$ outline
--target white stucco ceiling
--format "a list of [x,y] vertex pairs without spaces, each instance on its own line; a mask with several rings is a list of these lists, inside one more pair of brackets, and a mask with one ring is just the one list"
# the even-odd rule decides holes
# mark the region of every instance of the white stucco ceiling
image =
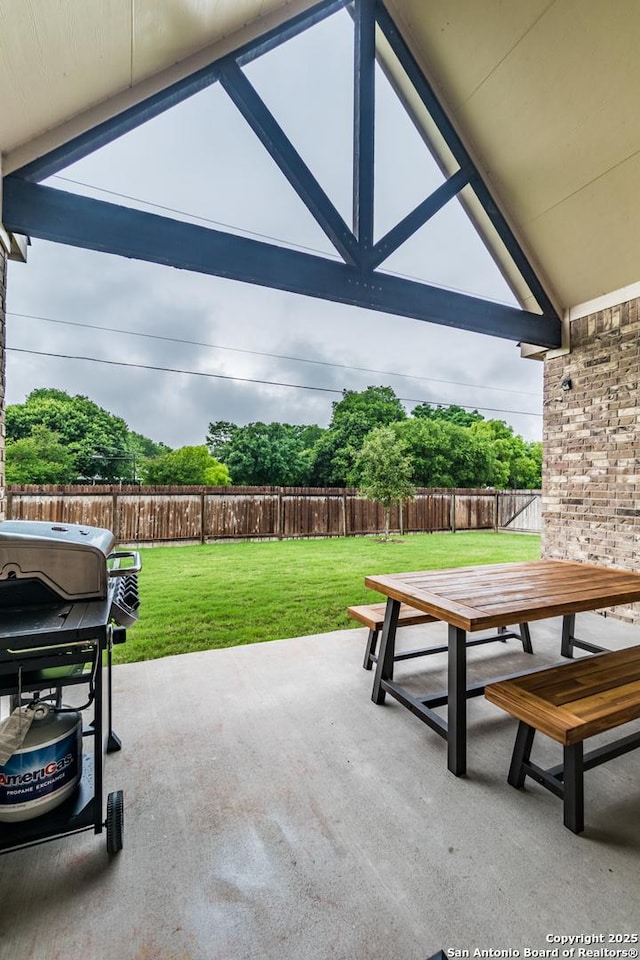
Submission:
[[[633,0],[402,0],[387,0],[387,8],[440,98],[508,220],[559,308],[566,308],[640,281],[640,132],[636,103],[640,87],[640,4]],[[79,0],[0,0],[0,148],[4,175],[112,115],[313,4],[312,0],[106,0],[96,3]]]

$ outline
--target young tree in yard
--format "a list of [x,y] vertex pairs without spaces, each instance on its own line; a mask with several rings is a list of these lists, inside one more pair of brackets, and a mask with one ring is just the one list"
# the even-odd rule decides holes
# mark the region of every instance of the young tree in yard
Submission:
[[374,429],[406,418],[406,411],[392,388],[387,386],[370,386],[361,391],[343,390],[343,399],[333,404],[333,413],[330,425],[315,444],[315,461],[313,471],[313,482],[319,485],[344,486],[356,482],[355,462],[366,436]]
[[383,426],[375,429],[368,434],[356,459],[355,468],[360,478],[358,485],[359,492],[364,496],[381,504],[384,511],[385,539],[389,539],[390,531],[390,512],[395,501],[406,499],[413,499],[414,489],[410,481],[413,467],[405,446],[391,426]]

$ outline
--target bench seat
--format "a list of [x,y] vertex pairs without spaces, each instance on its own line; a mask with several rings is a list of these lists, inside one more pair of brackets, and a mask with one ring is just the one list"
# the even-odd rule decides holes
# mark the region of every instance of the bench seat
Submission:
[[[518,719],[519,725],[507,782],[518,789],[523,788],[527,775],[564,800],[564,825],[577,834],[584,830],[583,772],[640,746],[640,732],[584,755],[583,744],[586,739],[640,718],[640,645],[619,651],[610,651],[488,685],[485,689],[485,698]],[[540,731],[563,746],[563,764],[545,771],[530,760],[535,732]]]
[[[383,627],[387,603],[382,603],[352,606],[347,608],[347,614],[369,628],[369,633],[366,645],[363,666],[367,670],[371,670],[373,663],[377,662],[376,648],[379,635]],[[526,653],[533,653],[528,624],[520,624],[520,632],[508,632],[506,628],[500,628],[497,635],[467,641],[467,647],[497,641],[505,642],[510,638],[520,639]],[[407,604],[401,604],[398,619],[397,627],[425,624],[439,622],[438,618],[422,612]],[[395,662],[447,651],[449,647],[445,644],[416,650],[399,652],[394,657]]]

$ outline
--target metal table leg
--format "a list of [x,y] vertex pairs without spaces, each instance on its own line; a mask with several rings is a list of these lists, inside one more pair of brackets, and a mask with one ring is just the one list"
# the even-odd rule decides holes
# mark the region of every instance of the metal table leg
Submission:
[[467,724],[466,713],[467,688],[466,683],[466,631],[449,624],[448,631],[449,646],[448,659],[448,714],[447,718],[448,768],[455,776],[463,776],[466,772],[466,728]]
[[576,648],[593,653],[605,652],[609,649],[593,643],[577,638],[575,634],[575,626],[576,614],[570,614],[563,617],[562,637],[561,648],[561,656],[569,658],[573,658],[574,652]]
[[573,658],[573,643],[575,631],[575,614],[570,614],[563,617],[561,649],[561,656],[569,658]]
[[378,658],[372,693],[372,701],[377,704],[383,704],[385,700],[385,692],[381,685],[382,680],[393,680],[396,630],[401,603],[389,597],[387,602]]
[[524,653],[525,652],[532,655],[533,653],[529,624],[527,622],[519,624],[520,636],[523,646]]

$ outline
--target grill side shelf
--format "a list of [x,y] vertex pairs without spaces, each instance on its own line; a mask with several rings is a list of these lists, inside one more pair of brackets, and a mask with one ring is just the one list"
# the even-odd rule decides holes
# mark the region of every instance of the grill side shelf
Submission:
[[8,649],[15,650],[54,643],[90,640],[106,627],[109,617],[109,600],[105,598],[100,600],[82,601],[72,604],[44,605],[4,609],[0,623],[0,659]]

